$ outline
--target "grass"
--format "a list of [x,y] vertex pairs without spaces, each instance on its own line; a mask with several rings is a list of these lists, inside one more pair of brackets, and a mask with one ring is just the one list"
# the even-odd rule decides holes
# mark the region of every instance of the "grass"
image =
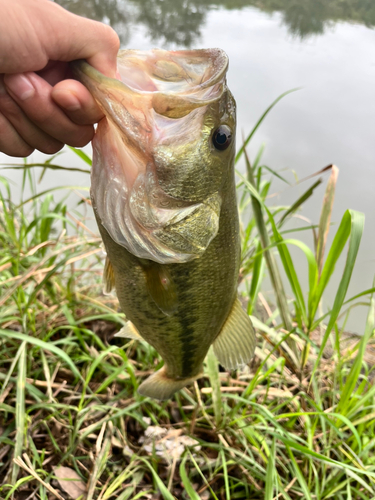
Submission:
[[[346,296],[363,230],[363,215],[349,210],[343,215],[330,247],[326,249],[338,169],[331,165],[320,221],[303,229],[314,233],[315,248],[309,248],[287,227],[290,220],[322,180],[314,181],[304,194],[288,207],[272,207],[267,203],[273,177],[282,175],[261,164],[261,150],[252,163],[243,147],[237,157],[244,155],[248,175],[239,175],[239,203],[242,220],[242,265],[240,278],[243,302],[251,315],[258,334],[256,356],[246,370],[228,373],[221,369],[211,351],[207,357],[205,377],[163,404],[137,395],[139,383],[161,364],[157,353],[145,343],[113,338],[125,321],[114,296],[103,294],[101,277],[104,257],[98,236],[89,229],[84,218],[66,206],[66,200],[55,201],[51,191],[39,194],[35,177],[35,164],[19,166],[23,173],[22,193],[27,185],[33,195],[15,204],[9,182],[2,176],[0,224],[0,498],[6,500],[87,498],[100,500],[155,499],[320,499],[375,499],[375,473],[374,300],[370,289],[350,299]],[[358,303],[367,305],[368,317],[363,337],[348,336],[337,321]],[[335,299],[328,312],[323,311],[324,292],[335,271],[339,256],[345,252],[346,259]],[[307,257],[308,289],[302,291],[301,272],[296,270],[289,248],[296,245]],[[275,293],[274,305],[266,301],[261,291],[265,272],[269,272]],[[43,175],[58,167],[53,159],[43,166]],[[90,205],[85,193],[76,199],[82,204]],[[76,196],[75,189],[63,188],[67,195]],[[290,295],[285,293],[285,280],[289,281]],[[82,153],[80,161],[91,162]]]

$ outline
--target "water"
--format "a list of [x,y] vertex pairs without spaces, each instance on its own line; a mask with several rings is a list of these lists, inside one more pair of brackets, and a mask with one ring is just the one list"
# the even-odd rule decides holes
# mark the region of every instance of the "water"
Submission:
[[[347,207],[366,213],[365,232],[348,297],[370,287],[375,273],[374,243],[375,223],[374,199],[375,173],[375,95],[375,3],[368,0],[327,1],[305,0],[297,3],[291,0],[239,0],[215,1],[141,0],[137,1],[107,0],[60,0],[60,4],[73,12],[111,24],[120,35],[122,48],[147,49],[157,47],[169,49],[184,48],[221,47],[228,53],[230,61],[228,82],[238,104],[238,136],[246,135],[269,104],[284,91],[298,87],[302,89],[285,97],[269,115],[248,149],[253,158],[261,144],[266,144],[262,162],[294,181],[293,171],[301,179],[331,163],[338,165],[340,171],[332,220],[338,223]],[[63,184],[88,185],[87,175],[55,172],[46,176],[43,188]],[[287,188],[280,182],[275,183],[274,190],[279,193],[274,199],[274,204],[290,204],[309,186],[308,181],[302,186]],[[304,206],[303,215],[314,222],[318,222],[324,187]],[[357,310],[352,316],[348,328],[361,334],[364,327],[364,311]],[[339,275],[326,294],[327,305],[332,304],[339,279]],[[306,266],[304,259],[295,249],[291,251],[302,274]],[[77,159],[68,152],[60,161],[66,165],[77,164]],[[33,161],[44,161],[45,155],[33,154]],[[19,180],[19,175],[7,171],[7,176]],[[311,244],[312,238],[305,234],[305,241]],[[293,224],[300,226],[304,223],[300,221]]]

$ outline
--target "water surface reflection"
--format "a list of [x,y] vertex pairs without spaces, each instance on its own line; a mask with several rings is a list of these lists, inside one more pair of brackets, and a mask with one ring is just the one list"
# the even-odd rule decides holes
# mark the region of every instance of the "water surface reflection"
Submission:
[[[375,31],[369,28],[375,26],[375,0],[114,0],[58,0],[69,10],[111,24],[120,36],[123,48],[146,50],[156,46],[169,49],[189,47],[221,47],[228,53],[230,61],[228,84],[238,103],[238,138],[248,134],[266,107],[285,90],[297,87],[304,88],[282,100],[271,113],[250,143],[249,154],[253,159],[262,143],[267,143],[262,162],[292,180],[291,169],[301,178],[309,176],[329,163],[336,163],[340,170],[332,221],[338,223],[347,207],[366,213],[366,226],[348,297],[371,287],[375,268],[374,251],[375,217],[373,189],[375,182],[375,145],[374,141],[375,119],[375,51]],[[287,188],[273,184],[272,191],[282,193],[269,202],[277,205],[288,205],[301,195],[306,186]],[[323,190],[318,190],[304,206],[303,215],[318,224]],[[307,290],[307,271],[304,256],[292,247],[291,251],[299,276],[306,278],[302,285]],[[336,281],[327,290],[325,307],[332,306],[340,277],[343,261],[337,265]],[[347,328],[363,333],[364,317],[354,313]],[[67,184],[66,174],[60,171],[49,177],[47,187]],[[67,166],[76,165],[78,160],[67,152],[62,158]],[[88,185],[88,179],[75,176],[74,185]],[[311,247],[311,233],[298,234]],[[305,224],[301,219],[287,223]]]
[[60,5],[77,14],[108,23],[119,33],[123,45],[129,41],[129,27],[137,24],[142,25],[146,28],[151,40],[157,40],[166,43],[172,43],[185,47],[190,47],[195,43],[199,42],[201,28],[205,21],[205,15],[208,10],[222,7],[228,10],[239,9],[252,6],[270,14],[276,12],[280,13],[282,22],[288,29],[290,33],[301,38],[324,33],[333,23],[341,21],[360,23],[371,28],[375,26],[375,2],[371,0],[126,0],[56,0]]

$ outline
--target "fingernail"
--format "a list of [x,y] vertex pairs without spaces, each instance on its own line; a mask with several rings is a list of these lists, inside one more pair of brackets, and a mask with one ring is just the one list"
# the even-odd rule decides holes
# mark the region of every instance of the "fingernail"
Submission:
[[12,93],[14,95],[23,101],[29,98],[35,94],[35,89],[30,80],[26,74],[13,74],[9,75],[5,75],[4,82],[6,86]]

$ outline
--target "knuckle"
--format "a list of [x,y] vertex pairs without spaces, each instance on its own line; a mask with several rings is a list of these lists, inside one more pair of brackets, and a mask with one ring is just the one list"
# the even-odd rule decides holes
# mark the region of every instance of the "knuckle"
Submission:
[[23,144],[19,141],[14,141],[13,143],[9,144],[9,143],[4,145],[0,143],[0,151],[11,157],[19,157],[21,158],[26,157],[32,154],[34,150],[32,147],[25,144]]
[[0,112],[0,152],[4,153],[9,156],[16,157],[25,157],[30,155],[34,150],[33,148],[22,139],[14,129],[13,127],[4,116]]
[[120,41],[118,36],[116,32],[108,25],[101,23],[100,22],[103,38],[107,43],[109,48],[115,52],[117,53],[120,47]]
[[21,157],[25,157],[29,156],[34,152],[34,148],[31,147],[31,146],[28,146],[24,147],[21,153],[21,154],[18,155]]
[[83,129],[73,135],[67,143],[69,146],[76,147],[83,147],[89,143],[92,139],[94,134],[94,130],[93,127],[90,127],[86,126],[81,128],[83,128]]
[[43,153],[48,154],[54,154],[61,150],[64,146],[64,144],[59,142],[54,141],[49,143],[44,144],[37,148],[37,149]]

